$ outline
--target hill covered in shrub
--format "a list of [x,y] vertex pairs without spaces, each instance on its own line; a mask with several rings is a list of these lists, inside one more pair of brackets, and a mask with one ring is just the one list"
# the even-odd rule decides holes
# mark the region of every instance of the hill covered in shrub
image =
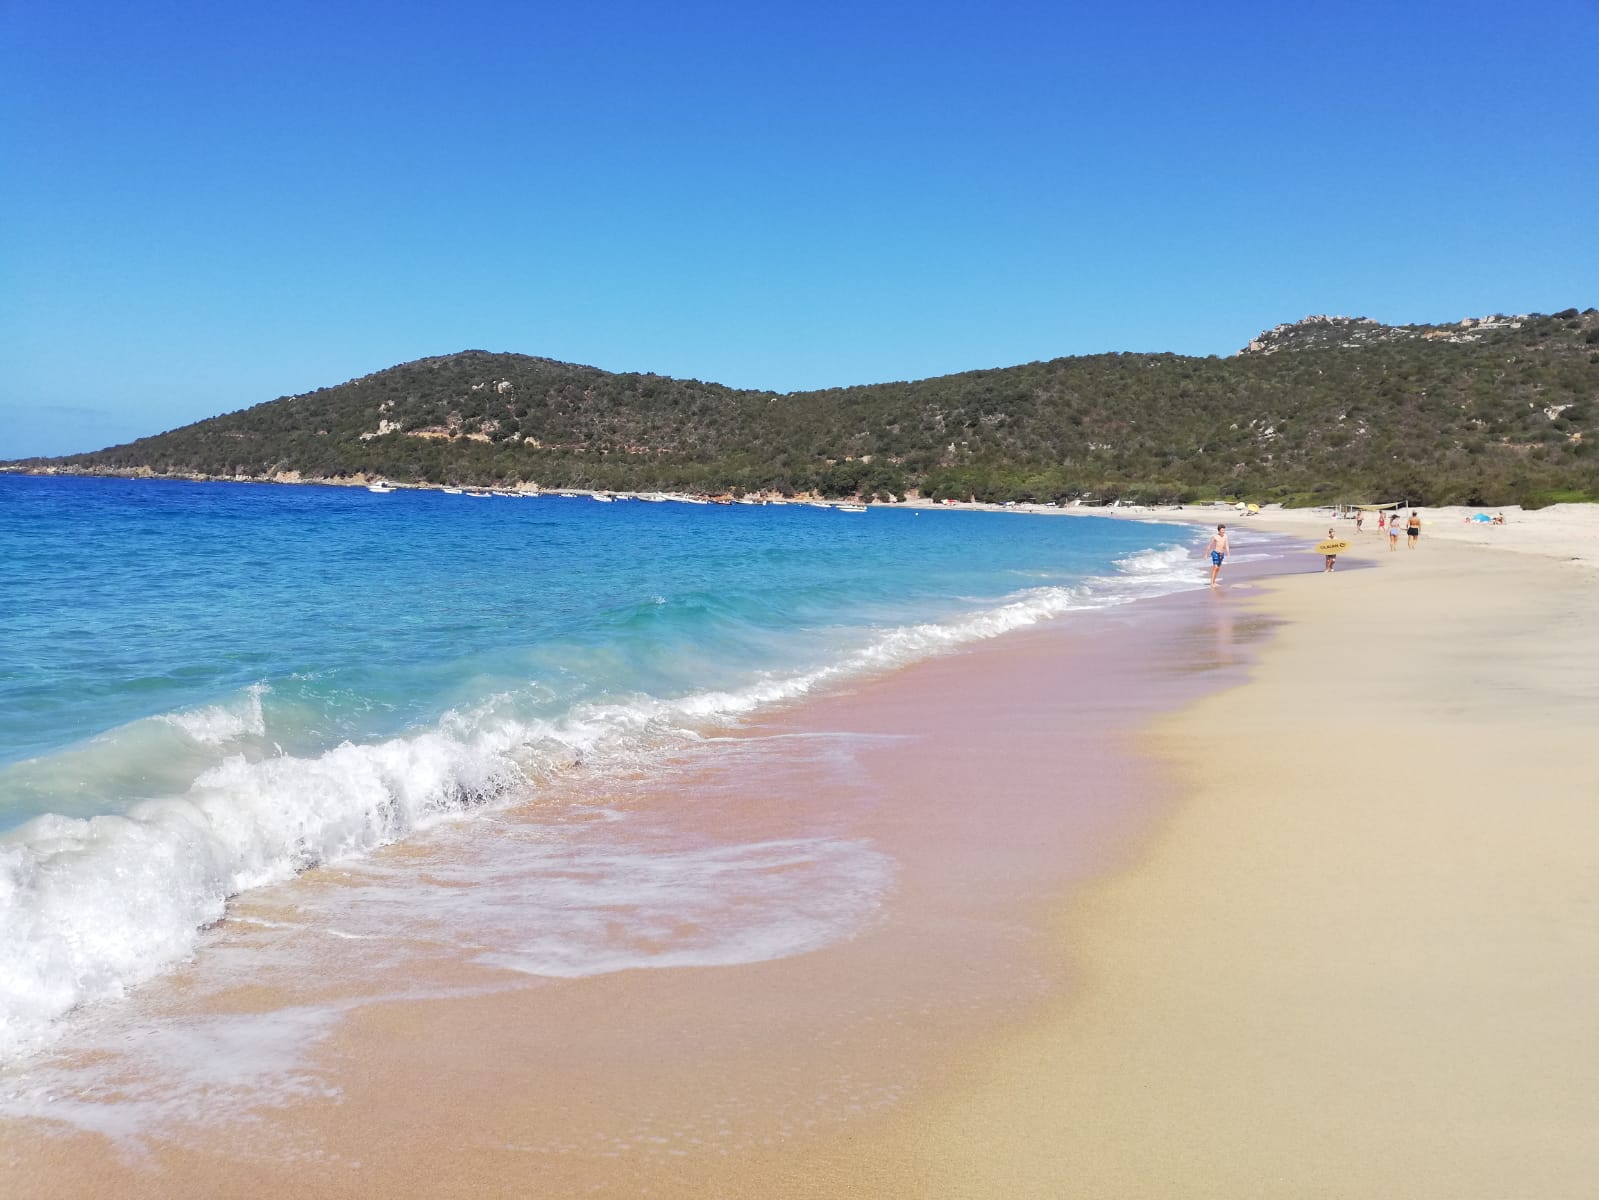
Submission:
[[1106,353],[919,380],[785,394],[644,374],[622,374],[525,355],[471,351],[414,361],[314,392],[275,400],[98,452],[9,464],[13,470],[339,480],[380,476],[398,481],[641,490],[818,492],[825,495],[901,495],[914,488],[932,496],[994,500],[1189,500],[1218,495],[1302,503],[1344,498],[1409,498],[1421,503],[1537,504],[1599,496],[1599,315],[1593,308],[1438,325],[1389,326],[1361,318],[1313,317],[1263,333],[1231,358]]

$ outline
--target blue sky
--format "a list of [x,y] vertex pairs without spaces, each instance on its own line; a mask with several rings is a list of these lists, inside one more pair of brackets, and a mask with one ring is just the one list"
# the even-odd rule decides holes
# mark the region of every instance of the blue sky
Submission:
[[0,457],[92,449],[432,354],[474,347],[783,390],[908,378],[1114,349],[1230,354],[1262,328],[1322,311],[1408,322],[1599,304],[1599,135],[1592,124],[1599,2],[1340,4],[514,4],[101,2],[0,0]]

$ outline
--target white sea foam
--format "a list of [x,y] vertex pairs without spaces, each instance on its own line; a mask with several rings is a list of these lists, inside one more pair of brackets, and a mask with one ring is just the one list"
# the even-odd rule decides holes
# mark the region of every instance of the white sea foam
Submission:
[[[722,846],[649,855],[607,855],[538,880],[541,907],[552,907],[561,914],[561,922],[516,922],[519,933],[508,946],[480,953],[478,961],[540,976],[574,977],[649,967],[719,966],[789,957],[818,949],[854,932],[886,891],[891,873],[890,861],[860,841],[835,839],[798,839],[752,845]],[[619,931],[616,910],[627,905],[626,933]]]
[[[450,999],[513,987],[515,975],[573,978],[625,970],[733,965],[802,954],[854,935],[876,914],[893,875],[893,862],[861,839],[825,836],[705,843],[656,820],[603,811],[595,821],[496,822],[489,831],[458,824],[401,862],[370,859],[347,867],[339,887],[299,895],[283,919],[245,915],[232,930],[213,931],[175,1011],[166,1003],[100,1006],[82,1014],[61,1054],[45,1055],[0,1074],[0,1118],[44,1120],[109,1138],[125,1153],[140,1153],[150,1137],[168,1141],[255,1117],[261,1108],[338,1097],[320,1064],[320,1045],[345,1014],[365,1004],[400,999]],[[303,980],[335,971],[345,983],[337,998],[261,1011],[208,1011],[209,1001],[226,998],[245,976],[269,989],[303,990]],[[406,981],[438,975],[424,965],[436,958],[456,962],[463,956],[497,973],[483,977],[452,972],[450,986],[416,988]],[[253,1134],[248,1149],[278,1157],[295,1148],[258,1142]]]
[[1191,569],[1195,561],[1192,550],[1185,546],[1169,546],[1149,549],[1116,561],[1116,565],[1121,571],[1134,575],[1166,575],[1178,568],[1187,567]]
[[734,965],[800,955],[857,933],[878,909],[894,875],[892,861],[861,839],[825,836],[682,845],[654,829],[592,827],[557,837],[549,827],[514,828],[492,844],[455,842],[448,856],[431,857],[424,872],[372,862],[349,870],[326,913],[304,904],[299,915],[322,931],[353,941],[380,941],[401,929],[409,947],[423,940],[470,954],[478,963],[533,975],[574,978],[645,968]]
[[117,1025],[85,1032],[73,1061],[49,1063],[0,1082],[0,1118],[45,1120],[77,1131],[102,1135],[133,1154],[145,1149],[143,1138],[153,1130],[171,1128],[175,1123],[204,1128],[228,1125],[263,1107],[336,1096],[337,1092],[306,1064],[308,1055],[333,1029],[350,1004],[328,1004],[240,1014],[217,1014],[170,1021],[141,1023],[135,1035]]
[[265,735],[265,718],[261,698],[272,690],[266,683],[257,683],[246,689],[244,695],[234,703],[207,706],[189,711],[165,714],[159,718],[181,731],[196,743],[207,746],[221,746],[245,737],[260,737]]
[[[54,1022],[77,1005],[116,996],[193,953],[200,929],[222,917],[228,897],[319,864],[350,859],[476,808],[498,805],[532,796],[541,782],[577,763],[601,770],[701,736],[754,711],[869,673],[880,672],[1070,612],[1196,585],[1199,573],[1189,549],[1174,546],[1129,557],[1117,573],[1078,588],[1036,587],[998,606],[954,619],[887,629],[823,667],[806,672],[764,675],[741,687],[670,698],[637,695],[579,704],[558,720],[520,718],[502,696],[447,715],[435,728],[373,744],[344,744],[313,757],[231,755],[203,773],[184,794],[139,804],[124,815],[81,819],[44,815],[0,837],[0,1060],[26,1052],[49,1038]],[[785,929],[683,950],[722,963],[800,951],[841,927],[825,914]],[[235,709],[179,714],[172,722],[195,739],[226,747],[240,737],[263,735],[260,689]],[[545,942],[504,952],[503,964],[552,973],[578,972],[583,954],[605,962],[603,953]],[[858,885],[846,871],[833,882],[847,891]]]
[[46,814],[0,839],[0,955],[0,1056],[39,1044],[55,1018],[80,1003],[114,996],[191,953],[200,929],[221,917],[228,896],[282,879],[304,868],[369,851],[471,806],[502,798],[521,778],[513,763],[434,732],[367,746],[343,745],[313,759],[282,757],[253,762],[234,755],[200,777],[185,796],[139,804],[125,815],[75,819]]

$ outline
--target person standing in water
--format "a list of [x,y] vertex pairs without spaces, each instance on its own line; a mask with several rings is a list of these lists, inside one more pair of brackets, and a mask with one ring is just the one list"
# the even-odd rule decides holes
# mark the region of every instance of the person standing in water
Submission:
[[1211,539],[1208,547],[1212,563],[1210,582],[1211,587],[1216,586],[1220,570],[1225,559],[1230,550],[1225,524],[1218,524],[1216,532]]

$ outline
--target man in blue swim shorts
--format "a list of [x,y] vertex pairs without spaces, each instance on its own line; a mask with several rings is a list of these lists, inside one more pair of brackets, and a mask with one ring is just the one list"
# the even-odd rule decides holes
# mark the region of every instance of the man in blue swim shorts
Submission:
[[1230,549],[1225,524],[1219,524],[1215,535],[1211,539],[1208,547],[1212,563],[1210,582],[1211,587],[1216,586],[1221,567]]

